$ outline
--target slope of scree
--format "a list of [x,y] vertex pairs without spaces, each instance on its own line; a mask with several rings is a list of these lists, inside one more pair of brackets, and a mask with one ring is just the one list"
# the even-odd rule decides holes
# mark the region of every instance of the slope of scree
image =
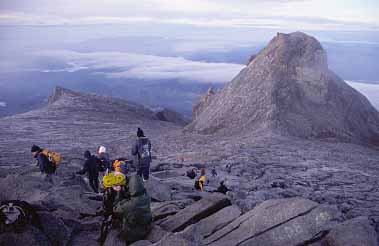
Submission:
[[286,34],[278,33],[260,53],[251,59],[247,67],[240,72],[222,91],[212,96],[211,100],[196,118],[186,129],[204,133],[213,133],[217,132],[227,134],[243,133],[260,130],[301,137],[330,138],[379,145],[379,114],[365,97],[348,85],[328,68],[326,52],[315,38],[300,32]]

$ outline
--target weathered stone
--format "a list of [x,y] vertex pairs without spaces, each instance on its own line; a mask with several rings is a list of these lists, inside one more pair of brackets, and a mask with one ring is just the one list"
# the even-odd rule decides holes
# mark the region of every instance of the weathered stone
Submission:
[[199,201],[187,207],[176,214],[168,218],[168,219],[159,225],[163,228],[169,231],[176,232],[181,231],[189,225],[196,223],[200,220],[206,217],[231,204],[229,199],[226,196],[215,194],[203,198]]
[[228,206],[213,214],[201,220],[197,223],[187,227],[184,231],[178,234],[190,241],[201,240],[207,237],[216,231],[222,228],[237,218],[241,215],[241,210],[236,206]]
[[129,245],[130,246],[148,246],[153,244],[149,241],[145,240],[141,240],[139,241],[138,241],[134,243]]
[[325,246],[378,246],[377,238],[377,234],[374,229],[370,224],[370,222],[367,217],[359,217],[346,221],[338,225],[330,231],[323,241]]
[[38,213],[38,215],[44,234],[48,237],[50,242],[54,245],[66,245],[69,241],[71,236],[71,232],[72,232],[64,223],[61,219],[48,212],[40,212],[42,213]]
[[168,234],[158,242],[152,245],[156,246],[194,246],[196,245],[179,236],[175,234],[171,233]]
[[153,226],[149,234],[147,235],[146,240],[150,241],[151,243],[155,243],[161,240],[165,235],[169,233],[161,228],[161,227],[157,225],[153,225]]
[[322,230],[330,221],[334,219],[336,211],[321,207],[316,203],[306,199],[297,197],[295,198],[269,200],[264,202],[251,211],[243,215],[222,229],[211,235],[204,241],[206,245],[224,246],[241,245],[295,245],[300,244],[312,238]]
[[27,226],[22,233],[9,232],[1,233],[0,236],[0,245],[8,246],[6,245],[15,246],[23,246],[27,245],[34,246],[46,246],[55,245],[50,243],[48,238],[40,231],[36,228],[31,226]]

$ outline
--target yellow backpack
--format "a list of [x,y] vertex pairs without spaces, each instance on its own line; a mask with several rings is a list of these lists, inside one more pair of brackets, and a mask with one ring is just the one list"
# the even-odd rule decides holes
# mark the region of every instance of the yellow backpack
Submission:
[[58,165],[60,164],[62,159],[60,154],[59,153],[50,151],[46,149],[45,148],[42,152],[42,154],[44,154],[49,160],[51,162],[56,166],[60,166]]

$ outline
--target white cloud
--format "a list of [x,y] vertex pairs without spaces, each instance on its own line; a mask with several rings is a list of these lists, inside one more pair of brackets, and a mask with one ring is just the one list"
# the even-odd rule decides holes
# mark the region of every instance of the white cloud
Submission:
[[[104,52],[82,53],[63,50],[53,51],[40,52],[39,55],[46,57],[58,58],[63,60],[67,64],[67,68],[63,68],[66,72],[72,72],[85,69],[92,70],[97,73],[103,73],[110,78],[133,78],[154,80],[175,79],[181,79],[202,82],[224,83],[228,82],[240,72],[244,67],[243,65],[224,63],[215,63],[197,62],[178,57],[164,57],[129,53],[119,52]],[[113,69],[118,71],[116,72],[100,72],[106,69]],[[52,69],[44,72],[54,72]],[[61,69],[54,71],[63,71]]]
[[5,102],[1,102],[0,100],[0,107],[6,107],[7,105],[7,103]]
[[348,84],[357,90],[365,96],[366,96],[373,106],[379,111],[379,84],[371,84],[359,82],[351,81],[346,81]]

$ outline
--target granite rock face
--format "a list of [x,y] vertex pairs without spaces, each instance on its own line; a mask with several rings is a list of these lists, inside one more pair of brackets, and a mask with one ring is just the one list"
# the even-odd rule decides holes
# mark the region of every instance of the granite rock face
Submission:
[[361,142],[368,144],[379,145],[379,114],[364,96],[352,88],[336,75],[328,69],[326,52],[315,38],[299,32],[287,34],[278,33],[260,53],[220,92],[213,96],[211,101],[203,106],[200,113],[196,113],[194,120],[186,129],[204,133],[242,134],[248,131],[272,131],[284,135],[312,138],[336,138],[344,141]]

